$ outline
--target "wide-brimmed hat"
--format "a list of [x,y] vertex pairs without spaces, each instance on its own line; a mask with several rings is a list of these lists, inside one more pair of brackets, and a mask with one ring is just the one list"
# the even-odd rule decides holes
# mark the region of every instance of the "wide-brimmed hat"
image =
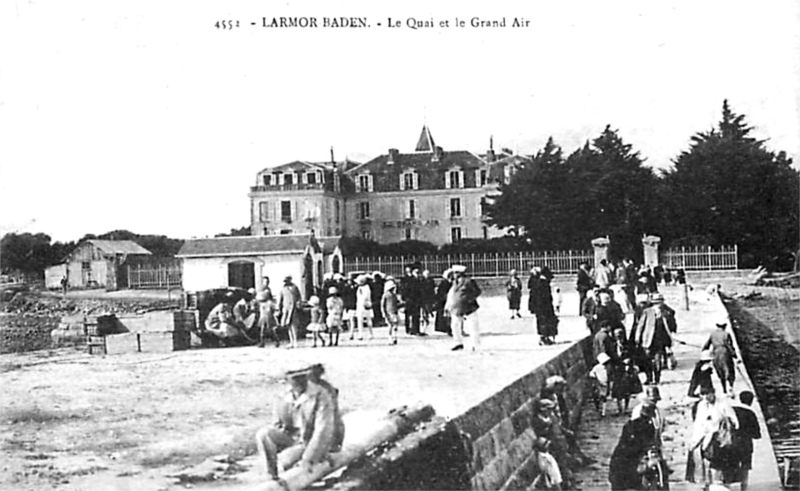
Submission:
[[384,285],[384,292],[389,291],[396,287],[396,283],[393,281],[387,281]]
[[599,364],[604,364],[610,361],[610,356],[606,353],[601,353],[597,356],[597,360]]
[[357,277],[355,281],[360,285],[365,285],[367,282],[367,276],[365,275],[361,275]]
[[307,362],[303,363],[298,363],[294,364],[285,372],[285,376],[287,380],[291,380],[305,378],[308,376],[309,371],[309,367]]
[[657,293],[652,293],[650,296],[650,301],[655,303],[658,302],[664,302],[664,296],[660,293],[655,292]]
[[548,377],[545,382],[546,387],[552,388],[558,385],[566,385],[566,380],[561,376],[557,375],[553,375],[553,376]]
[[328,291],[329,295],[333,295],[338,294],[338,288],[334,286],[332,286],[328,288]]
[[462,265],[455,265],[451,266],[450,270],[455,273],[465,273],[467,269],[466,266]]
[[320,299],[318,296],[314,295],[315,296],[311,296],[308,301],[308,304],[314,306],[319,306],[320,304]]
[[284,277],[284,282],[288,282],[287,283],[292,281],[292,276],[290,275],[288,275]]

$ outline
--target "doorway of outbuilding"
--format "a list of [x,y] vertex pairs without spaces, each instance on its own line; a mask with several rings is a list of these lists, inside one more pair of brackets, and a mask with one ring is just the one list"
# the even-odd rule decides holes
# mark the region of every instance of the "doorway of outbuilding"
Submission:
[[237,287],[245,289],[255,288],[255,267],[254,263],[245,261],[237,261],[228,264],[228,286],[233,287]]

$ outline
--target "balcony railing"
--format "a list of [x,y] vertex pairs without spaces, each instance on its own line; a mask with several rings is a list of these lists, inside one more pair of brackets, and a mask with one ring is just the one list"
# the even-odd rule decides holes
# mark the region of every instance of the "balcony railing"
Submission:
[[250,189],[251,192],[265,192],[288,191],[321,190],[331,191],[333,187],[332,183],[312,183],[314,184],[303,183],[299,184],[270,185],[268,186],[263,185],[253,186]]

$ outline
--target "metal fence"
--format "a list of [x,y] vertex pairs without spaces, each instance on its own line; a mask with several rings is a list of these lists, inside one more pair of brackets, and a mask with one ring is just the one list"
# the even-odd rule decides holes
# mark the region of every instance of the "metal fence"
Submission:
[[181,287],[182,281],[182,270],[180,262],[177,263],[136,265],[127,265],[128,288],[133,289],[168,289]]
[[423,269],[427,269],[434,275],[439,275],[455,263],[466,266],[470,275],[488,277],[506,276],[512,268],[524,273],[534,266],[547,266],[555,273],[571,273],[576,271],[581,261],[593,262],[594,256],[593,251],[573,251],[522,252],[440,255],[380,257],[344,257],[344,272],[366,272],[379,271],[387,275],[399,276],[403,274],[405,266],[417,262],[421,264]]
[[667,249],[661,256],[661,263],[669,267],[682,268],[687,271],[710,270],[733,270],[738,269],[738,245],[732,246],[722,246],[717,249],[707,246],[686,247]]

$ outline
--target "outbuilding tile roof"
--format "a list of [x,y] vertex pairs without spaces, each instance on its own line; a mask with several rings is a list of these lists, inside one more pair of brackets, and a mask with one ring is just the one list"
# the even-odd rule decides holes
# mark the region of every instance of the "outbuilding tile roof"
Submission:
[[294,235],[247,236],[193,239],[185,241],[176,257],[239,256],[302,252],[310,245],[315,252],[321,252],[320,246],[312,234],[300,234]]
[[92,239],[87,241],[105,254],[140,254],[149,255],[152,253],[132,240],[106,240]]

